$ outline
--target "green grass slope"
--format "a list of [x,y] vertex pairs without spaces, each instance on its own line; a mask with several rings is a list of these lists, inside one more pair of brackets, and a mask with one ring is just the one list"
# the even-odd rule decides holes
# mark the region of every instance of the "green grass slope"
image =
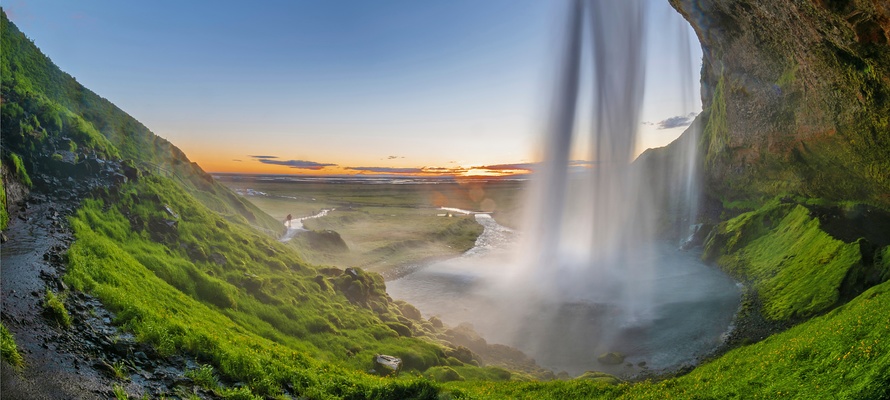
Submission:
[[281,224],[215,181],[168,141],[153,134],[149,129],[108,101],[86,88],[56,66],[0,10],[0,93],[3,105],[0,111],[0,126],[3,132],[2,157],[9,158],[11,153],[18,153],[23,159],[18,162],[32,172],[37,167],[46,168],[50,163],[49,159],[65,163],[60,168],[67,168],[87,158],[94,157],[111,160],[125,159],[146,172],[173,177],[187,190],[213,210],[232,219],[243,219],[252,224],[273,232],[281,232],[283,228]]
[[167,178],[146,178],[111,192],[102,199],[87,200],[71,221],[77,239],[69,251],[69,271],[65,279],[75,289],[95,293],[118,317],[115,323],[134,333],[139,339],[155,346],[162,354],[189,353],[206,360],[228,379],[248,382],[250,389],[261,395],[277,395],[286,385],[296,387],[302,395],[342,390],[357,384],[375,386],[409,384],[399,380],[385,382],[359,371],[370,369],[373,354],[384,353],[403,358],[406,370],[419,372],[446,362],[446,348],[431,338],[410,337],[429,335],[429,322],[402,316],[400,307],[386,297],[380,277],[355,270],[355,276],[338,270],[319,271],[303,262],[294,250],[242,224],[232,224],[209,210]]
[[764,315],[774,320],[808,317],[834,306],[839,300],[844,280],[853,269],[862,264],[860,242],[845,243],[832,237],[820,228],[820,220],[811,216],[808,208],[798,204],[785,204],[775,201],[755,211],[745,213],[718,226],[712,239],[706,244],[704,256],[717,262],[725,271],[746,282],[750,282],[762,301]]

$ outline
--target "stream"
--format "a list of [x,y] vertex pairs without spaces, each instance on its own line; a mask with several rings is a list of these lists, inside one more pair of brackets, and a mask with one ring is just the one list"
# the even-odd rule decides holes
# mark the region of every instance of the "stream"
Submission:
[[287,230],[283,236],[278,241],[285,242],[289,241],[295,237],[298,232],[306,230],[303,224],[304,220],[319,218],[328,215],[329,212],[335,209],[322,209],[319,213],[309,216],[293,219],[289,222],[285,221],[285,226]]

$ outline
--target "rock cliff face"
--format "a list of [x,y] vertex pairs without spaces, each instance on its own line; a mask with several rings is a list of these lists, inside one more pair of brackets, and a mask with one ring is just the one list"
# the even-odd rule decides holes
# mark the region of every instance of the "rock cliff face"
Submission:
[[701,129],[699,140],[707,195],[722,200],[755,199],[784,193],[838,200],[855,200],[890,206],[890,43],[890,0],[828,0],[670,0],[671,4],[691,23],[703,47],[702,94],[704,112],[693,126]]

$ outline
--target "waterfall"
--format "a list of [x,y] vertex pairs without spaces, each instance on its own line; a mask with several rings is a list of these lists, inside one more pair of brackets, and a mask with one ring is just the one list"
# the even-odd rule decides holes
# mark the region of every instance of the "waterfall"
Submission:
[[[647,9],[641,0],[622,1],[574,1],[568,14],[551,113],[545,134],[544,159],[531,184],[529,204],[519,257],[500,292],[509,292],[502,317],[506,322],[524,325],[515,341],[527,347],[535,347],[540,337],[553,337],[528,326],[533,321],[544,329],[554,329],[540,315],[564,315],[566,305],[589,307],[601,322],[599,332],[587,333],[606,350],[616,337],[629,329],[644,328],[654,320],[653,287],[658,200],[645,171],[632,165],[645,90],[646,38]],[[698,189],[695,183],[696,138],[680,151],[684,155],[672,163],[669,201],[678,212],[678,219],[690,221],[694,218]],[[580,164],[570,159],[577,134],[588,135],[590,164]],[[580,118],[590,118],[590,132],[577,132]],[[589,90],[591,109],[578,109],[585,91]],[[580,87],[584,74],[588,74],[593,87]],[[686,58],[690,53],[688,36],[684,38]],[[591,55],[589,65],[584,60],[585,48]],[[692,97],[688,90],[683,101]],[[691,87],[691,80],[683,83]]]

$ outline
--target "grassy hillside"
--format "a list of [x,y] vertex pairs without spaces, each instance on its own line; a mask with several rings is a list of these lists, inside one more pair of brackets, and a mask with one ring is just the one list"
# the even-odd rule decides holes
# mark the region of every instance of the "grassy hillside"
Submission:
[[50,175],[67,175],[76,170],[90,168],[87,159],[126,160],[146,173],[170,176],[211,209],[231,220],[241,219],[272,232],[281,232],[282,225],[215,181],[168,141],[155,135],[143,125],[110,102],[86,88],[56,66],[9,20],[4,12],[0,12],[0,31],[2,54],[0,58],[0,94],[3,106],[0,112],[0,125],[3,131],[2,156],[6,163],[15,153],[22,157],[19,164],[32,173],[46,173]]
[[[360,384],[359,392],[379,387],[394,388],[412,384],[411,372],[420,373],[432,366],[464,363],[447,358],[449,349],[436,341],[434,325],[387,298],[380,277],[357,270],[320,270],[303,263],[293,249],[244,225],[229,223],[180,190],[175,182],[160,177],[143,179],[94,200],[88,200],[71,220],[77,240],[69,252],[69,271],[65,279],[73,289],[94,293],[119,316],[115,322],[165,354],[187,352],[207,361],[219,374],[233,381],[245,381],[256,394],[273,395],[292,385],[297,394],[334,394]],[[372,355],[382,353],[402,357],[407,378],[384,381],[361,372],[371,368]]]

